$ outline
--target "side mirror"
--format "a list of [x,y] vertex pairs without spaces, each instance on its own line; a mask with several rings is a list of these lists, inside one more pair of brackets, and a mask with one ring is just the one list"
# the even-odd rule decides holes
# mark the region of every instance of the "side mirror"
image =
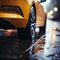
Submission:
[[41,2],[45,2],[47,0],[41,0]]

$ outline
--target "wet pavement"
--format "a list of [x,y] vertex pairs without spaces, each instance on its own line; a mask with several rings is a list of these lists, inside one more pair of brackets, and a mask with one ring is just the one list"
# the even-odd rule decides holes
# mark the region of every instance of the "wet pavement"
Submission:
[[[36,45],[35,45],[35,48],[36,50],[35,50],[35,54],[28,55],[28,52],[27,53],[25,53],[24,52],[22,53],[20,52],[20,49],[23,49],[20,46],[24,45],[24,47],[29,45],[28,44],[26,44],[26,42],[24,42],[24,43],[22,41],[19,40],[19,38],[18,38],[17,30],[14,30],[14,31],[8,30],[6,31],[6,30],[0,30],[0,32],[1,34],[0,34],[0,60],[60,60],[59,56],[60,57],[60,53],[56,53],[56,52],[60,52],[59,48],[60,49],[60,45],[55,45],[52,54],[48,55],[48,56],[44,55],[44,47],[46,47],[46,45],[45,45],[46,43],[45,43],[46,41],[45,41],[45,38],[42,39],[40,38],[40,39],[37,39],[37,42],[35,43]],[[48,54],[51,53],[52,50],[51,50],[52,49],[51,46],[48,49],[50,49],[49,51],[49,53],[46,53]],[[56,41],[57,44],[60,44],[59,42]],[[53,52],[56,51],[54,55]],[[23,50],[21,50],[22,52]],[[13,58],[11,58],[12,56]],[[21,55],[18,55],[21,54]],[[55,47],[55,46],[57,46]],[[21,42],[22,42],[22,43]],[[23,44],[22,44],[23,43]],[[25,45],[24,44],[25,44]],[[51,48],[51,49],[50,48]]]
[[[21,50],[19,49],[22,49],[20,46],[26,42],[22,43],[19,42],[21,42],[18,37],[17,32],[17,30],[4,30],[0,29],[0,60],[27,60],[27,56],[19,51]],[[21,54],[19,58],[19,55],[20,53],[24,55],[22,56]]]
[[[0,60],[38,60],[34,57],[36,56],[30,55],[27,53],[29,52],[25,53],[24,50],[25,49],[26,51],[27,47],[26,49],[27,45],[28,47],[29,41],[28,39],[26,43],[25,39],[24,42],[19,39],[17,32],[18,31],[14,29],[12,30],[8,30],[0,29]],[[22,49],[23,47],[24,49]],[[28,43],[27,44],[27,42],[28,42]],[[22,52],[21,53],[21,51],[22,51]]]
[[60,21],[56,20],[58,21],[52,20],[48,18],[47,20],[46,29],[46,39],[44,49],[44,55],[52,59],[47,59],[50,60],[60,60],[60,26],[59,28],[60,24]]

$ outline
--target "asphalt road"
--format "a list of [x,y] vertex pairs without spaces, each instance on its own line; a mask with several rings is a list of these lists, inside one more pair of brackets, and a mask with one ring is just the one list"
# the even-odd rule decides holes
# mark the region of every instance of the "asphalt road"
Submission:
[[[26,48],[24,47],[29,46],[24,42],[23,44],[23,42],[19,40],[17,33],[17,30],[0,30],[0,60],[28,60],[28,58],[26,54],[24,53],[24,49],[23,49],[20,47],[23,46],[23,48]],[[21,42],[22,42],[22,43],[21,44]],[[24,44],[25,44],[25,45],[24,46]],[[23,52],[20,52],[21,51]],[[19,55],[20,54],[22,55]]]
[[[28,55],[28,52],[27,53],[24,53],[25,50],[26,50],[29,43],[26,42],[26,40],[24,40],[24,42],[23,41],[19,40],[18,34],[17,34],[17,30],[0,30],[0,60],[54,60],[54,56],[52,55],[47,57],[43,55],[43,51],[44,51],[44,40],[41,40],[39,39],[37,41],[36,45],[35,45],[36,47],[35,48],[36,50],[35,50],[35,54],[34,55]],[[55,57],[55,58],[59,58],[58,60],[60,60],[59,56],[60,56],[60,53],[58,57]],[[57,50],[58,50],[58,47],[57,47]],[[43,49],[41,47],[43,47]],[[24,48],[23,50],[22,48]],[[28,40],[27,40],[28,41]],[[41,50],[42,49],[42,50]],[[60,50],[59,50],[60,51]],[[12,57],[13,57],[13,58]]]
[[[36,58],[36,55],[34,56],[33,55],[28,55],[28,52],[27,53],[24,53],[25,50],[27,49],[27,46],[29,45],[29,41],[27,40],[27,42],[24,40],[24,42],[20,40],[19,40],[19,37],[18,37],[17,30],[2,30],[0,29],[0,60],[37,60],[39,58],[40,59],[40,57]],[[40,45],[43,41],[40,41],[39,43],[37,41],[36,46],[38,46],[39,45],[40,46]],[[35,51],[35,53],[39,51],[40,47],[37,47],[35,49],[38,49]],[[38,56],[40,53],[37,55]],[[21,52],[21,51],[23,51]],[[39,41],[39,40],[38,40]],[[27,42],[28,42],[28,43]],[[23,49],[24,48],[24,49]]]

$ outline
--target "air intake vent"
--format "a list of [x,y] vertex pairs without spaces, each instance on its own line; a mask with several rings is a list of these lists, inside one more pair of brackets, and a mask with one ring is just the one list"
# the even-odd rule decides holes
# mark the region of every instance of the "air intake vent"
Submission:
[[21,11],[20,7],[16,6],[2,6],[2,8],[6,10],[9,10],[13,11],[11,10],[15,11],[22,16],[23,16],[22,9]]

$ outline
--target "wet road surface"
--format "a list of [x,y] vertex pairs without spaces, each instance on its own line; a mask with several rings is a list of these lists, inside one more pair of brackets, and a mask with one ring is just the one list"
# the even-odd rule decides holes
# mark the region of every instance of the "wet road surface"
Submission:
[[[17,34],[17,30],[13,30],[13,31],[12,30],[0,30],[0,60],[37,60],[36,56],[33,56],[33,55],[28,55],[28,52],[27,53],[24,53],[24,50],[26,50],[27,49],[26,46],[28,46],[29,43],[28,39],[27,42],[24,40],[24,42],[20,40],[19,40],[18,34]],[[42,49],[40,48],[40,44],[42,44],[43,41],[40,41],[36,43],[36,47],[35,48],[36,50],[35,51],[36,54],[39,51],[39,49]],[[39,47],[37,47],[39,45]],[[24,49],[22,49],[23,47]],[[20,52],[21,50],[22,52]],[[39,55],[40,53],[38,54]],[[22,54],[20,55],[20,54]],[[28,42],[28,43],[27,43]],[[13,57],[13,58],[12,57]]]
[[[21,48],[23,47],[19,47],[23,45],[24,45],[23,48],[26,48],[24,47],[28,46],[26,42],[24,40],[24,44],[23,41],[20,41],[17,34],[17,30],[12,31],[10,30],[0,30],[0,60],[28,60],[28,59],[27,55],[23,52],[25,50]],[[23,54],[23,56],[21,55],[18,54]],[[22,52],[20,52],[21,50]],[[22,42],[22,43],[21,44],[21,42]]]
[[[41,40],[39,39],[37,41],[35,46],[35,54],[34,55],[28,55],[28,52],[27,53],[24,53],[24,50],[26,50],[27,49],[26,46],[28,46],[29,43],[27,44],[27,42],[24,40],[24,42],[20,40],[20,41],[17,33],[17,30],[13,30],[12,32],[11,30],[7,30],[6,32],[5,30],[0,30],[0,60],[55,60],[56,59],[56,60],[60,60],[60,58],[59,57],[60,57],[60,54],[58,54],[59,56],[57,56],[57,54],[54,55],[53,54],[49,56],[44,56],[44,44],[45,44],[45,40]],[[57,50],[59,49],[59,47],[57,47]],[[23,47],[24,49],[22,49]],[[23,51],[21,52],[21,51]],[[12,57],[14,57],[12,58]],[[54,58],[56,58],[54,59]],[[27,40],[28,41],[28,40]],[[54,50],[53,50],[54,51]],[[60,51],[60,50],[59,51]],[[59,58],[59,59],[58,59]]]

